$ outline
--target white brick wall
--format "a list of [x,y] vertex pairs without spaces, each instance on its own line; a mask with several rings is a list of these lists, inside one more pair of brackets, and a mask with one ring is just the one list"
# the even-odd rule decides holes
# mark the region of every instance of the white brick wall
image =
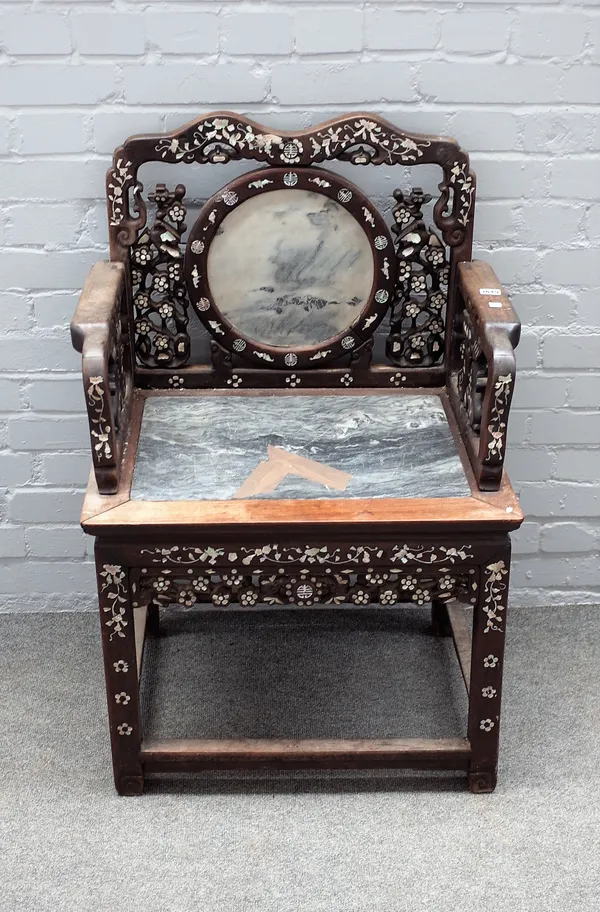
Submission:
[[[479,182],[478,244],[509,288],[525,326],[518,358],[521,371],[511,424],[510,469],[528,518],[515,540],[514,602],[531,605],[588,602],[600,598],[600,203],[600,7],[597,0],[532,0],[508,5],[502,0],[479,2],[301,0],[178,0],[174,3],[145,0],[0,0],[0,581],[0,609],[86,608],[94,604],[90,550],[76,524],[89,462],[78,375],[79,358],[71,350],[66,327],[87,268],[106,253],[106,229],[101,221],[104,173],[113,147],[129,134],[173,127],[212,107],[241,108],[275,127],[307,126],[340,111],[370,107],[411,130],[454,134],[471,153]],[[382,169],[369,188],[388,199],[395,180]]]

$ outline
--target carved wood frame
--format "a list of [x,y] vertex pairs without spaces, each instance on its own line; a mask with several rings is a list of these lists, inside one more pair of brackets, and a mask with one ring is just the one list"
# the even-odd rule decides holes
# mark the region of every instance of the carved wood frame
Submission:
[[[391,235],[379,212],[356,186],[332,173],[321,169],[293,170],[274,168],[266,176],[264,170],[248,172],[222,188],[207,201],[190,231],[186,248],[184,269],[190,300],[203,324],[221,346],[245,359],[254,366],[261,360],[263,367],[309,369],[323,366],[359,348],[371,339],[376,328],[387,312],[395,285],[395,257]],[[374,276],[368,302],[346,328],[318,344],[290,349],[261,342],[244,334],[223,315],[213,300],[207,276],[207,264],[211,244],[220,226],[230,213],[246,201],[277,190],[301,189],[322,195],[332,200],[351,215],[363,231],[373,258]]]
[[[456,270],[458,263],[471,259],[476,177],[470,169],[468,156],[453,139],[404,132],[376,114],[358,113],[336,118],[305,131],[275,131],[236,113],[224,111],[202,116],[171,133],[133,136],[115,151],[112,166],[107,175],[107,199],[111,258],[128,264],[130,248],[146,221],[146,207],[142,195],[143,187],[138,180],[138,170],[145,162],[220,163],[242,159],[264,163],[268,166],[302,168],[329,161],[344,160],[356,165],[396,165],[437,164],[443,171],[439,197],[434,207],[434,221],[450,251],[450,263],[446,317],[445,364],[449,356],[455,307]],[[435,385],[444,376],[443,366],[402,368],[400,375],[408,385]],[[165,371],[163,381],[155,368],[136,368],[136,377],[141,385],[168,385],[172,371]],[[208,379],[202,382],[202,367],[184,369],[193,385],[212,385]],[[268,370],[254,376],[254,383],[266,386],[273,384],[276,372]],[[338,379],[323,372],[319,385],[335,385]],[[389,373],[385,377],[380,373],[375,377],[387,383],[398,368],[382,366]],[[371,385],[369,378],[356,375],[356,382]],[[233,365],[221,359],[221,367],[228,373]],[[369,358],[364,364],[351,364],[349,368],[368,366]]]

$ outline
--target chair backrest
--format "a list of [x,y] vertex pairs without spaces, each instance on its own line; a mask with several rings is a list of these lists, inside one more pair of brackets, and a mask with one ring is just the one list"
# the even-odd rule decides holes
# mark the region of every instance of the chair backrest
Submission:
[[[125,263],[128,274],[125,325],[138,385],[148,388],[228,386],[296,386],[301,371],[305,386],[437,385],[445,381],[454,315],[457,263],[471,259],[475,184],[468,157],[453,139],[405,133],[373,114],[352,114],[299,133],[272,131],[237,113],[206,114],[172,133],[131,137],[116,152],[106,179],[111,259]],[[189,231],[185,222],[189,206],[184,185],[159,183],[145,199],[139,168],[154,161],[174,165],[224,164],[240,160],[264,165],[234,177],[205,202]],[[340,171],[339,161],[361,166],[436,165],[442,170],[437,200],[417,187],[394,191],[389,228],[380,209]],[[433,203],[429,221],[423,209]]]

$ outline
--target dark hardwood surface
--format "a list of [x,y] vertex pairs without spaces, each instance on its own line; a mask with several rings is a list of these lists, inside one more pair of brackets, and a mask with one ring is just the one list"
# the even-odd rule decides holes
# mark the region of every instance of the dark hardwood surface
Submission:
[[[351,113],[301,132],[275,131],[234,112],[210,112],[170,133],[132,137],[116,150],[106,181],[111,261],[94,266],[72,323],[73,345],[81,352],[93,464],[82,513],[83,530],[94,536],[100,614],[115,787],[122,794],[140,794],[149,773],[224,768],[288,767],[329,769],[383,766],[466,770],[470,790],[489,793],[496,786],[502,677],[510,563],[510,531],[519,527],[524,517],[503,468],[520,325],[496,275],[487,264],[472,261],[476,181],[466,153],[453,139],[406,133],[375,114]],[[143,741],[138,688],[146,638],[160,629],[160,610],[173,598],[190,607],[204,600],[216,606],[255,603],[260,594],[279,604],[395,603],[432,604],[432,634],[452,638],[469,697],[468,727],[465,739],[338,741]],[[189,296],[184,279],[186,188],[158,185],[147,201],[137,173],[145,162],[203,165],[240,160],[261,163],[287,186],[309,180],[310,168],[337,160],[358,166],[434,164],[442,170],[437,200],[418,187],[393,192],[392,228],[373,235],[373,247],[389,250],[390,262],[380,261],[389,284],[370,317],[324,368],[288,352],[266,369],[250,367],[234,334],[212,339],[209,363],[190,364]],[[466,497],[294,500],[132,501],[130,495],[145,400],[150,396],[227,397],[233,385],[242,396],[323,394],[411,396],[424,391],[440,396],[471,493]],[[389,316],[385,364],[374,364],[372,329]],[[243,184],[237,179],[213,198],[235,203]],[[373,205],[356,192],[357,213]],[[473,628],[469,629],[463,605],[473,609]],[[422,207],[432,201],[431,226]]]

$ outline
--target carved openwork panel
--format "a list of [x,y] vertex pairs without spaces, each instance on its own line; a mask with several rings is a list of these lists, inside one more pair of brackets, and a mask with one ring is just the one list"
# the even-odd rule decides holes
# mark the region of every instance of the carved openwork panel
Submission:
[[390,331],[387,343],[387,355],[392,362],[402,367],[437,365],[444,359],[445,324],[448,296],[449,268],[445,246],[433,228],[427,228],[423,219],[422,206],[433,198],[417,187],[408,193],[398,190],[393,193],[397,203],[393,211],[395,224],[391,229],[396,235],[397,276]]
[[480,336],[476,332],[469,312],[465,307],[458,317],[459,325],[457,332],[457,340],[459,348],[459,357],[457,375],[457,390],[471,428],[476,434],[480,434],[483,397],[486,389],[488,373],[487,362],[483,354]]
[[103,492],[110,493],[117,488],[124,442],[126,438],[133,390],[132,366],[126,316],[121,310],[121,287],[112,319],[103,338],[90,342],[85,348],[82,367],[85,399],[87,410],[93,462],[99,487]]
[[433,600],[446,601],[457,599],[474,604],[478,595],[478,576],[473,563],[474,557],[471,546],[415,545],[372,546],[280,545],[274,543],[252,547],[237,547],[232,550],[218,546],[151,548],[142,549],[140,556],[147,564],[136,573],[135,596],[138,602],[179,603],[188,607],[205,604],[221,607],[234,604],[250,607],[260,604],[306,606],[318,605],[354,605],[411,603],[420,606]]
[[221,572],[196,572],[185,575],[169,570],[156,574],[141,572],[139,597],[141,602],[155,601],[166,605],[176,603],[189,607],[202,604],[222,608],[231,604],[252,607],[259,605],[289,605],[299,607],[310,607],[316,605],[352,605],[363,607],[372,604],[387,606],[410,602],[418,606],[426,605],[433,599],[440,601],[462,600],[473,603],[476,599],[477,584],[475,577],[468,574],[422,574],[401,573],[395,568],[366,568],[364,573],[357,573],[347,569],[320,572],[305,568],[286,573],[275,573],[262,570],[235,567]]
[[130,253],[136,354],[139,363],[149,367],[160,366],[179,367],[187,362],[190,350],[190,341],[187,331],[188,319],[188,297],[183,276],[181,238],[186,230],[185,220],[186,210],[184,203],[185,187],[179,184],[172,193],[161,183],[149,198],[157,206],[152,226],[145,225],[139,233]]

